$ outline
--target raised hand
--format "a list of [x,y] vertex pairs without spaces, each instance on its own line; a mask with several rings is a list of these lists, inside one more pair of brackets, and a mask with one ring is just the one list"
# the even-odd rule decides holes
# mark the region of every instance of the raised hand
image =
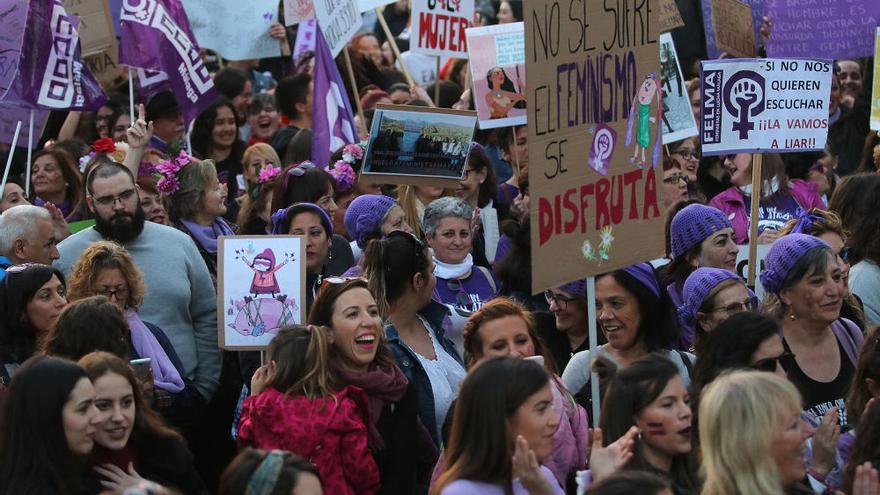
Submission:
[[603,434],[600,428],[595,428],[592,433],[592,444],[589,465],[594,480],[599,481],[619,470],[629,462],[633,454],[632,450],[635,443],[635,438],[639,432],[638,427],[633,426],[622,436],[614,442],[603,448]]
[[146,148],[153,134],[153,122],[147,123],[145,119],[145,108],[143,104],[137,105],[138,114],[137,119],[126,132],[127,140],[130,148],[135,149],[141,149]]
[[528,443],[522,436],[518,436],[516,440],[515,452],[512,461],[514,478],[519,480],[522,485],[530,495],[553,495],[552,485],[544,475],[533,451],[529,449]]

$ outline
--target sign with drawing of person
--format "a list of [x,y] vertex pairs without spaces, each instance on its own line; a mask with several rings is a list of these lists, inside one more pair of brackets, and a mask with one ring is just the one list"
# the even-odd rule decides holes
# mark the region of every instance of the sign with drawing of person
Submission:
[[663,112],[662,116],[663,142],[670,143],[694,136],[699,133],[692,109],[672,37],[669,33],[662,33],[659,38],[660,42],[661,85]]
[[523,22],[518,22],[467,29],[470,74],[473,85],[471,97],[479,118],[479,128],[484,129],[522,125],[526,124],[525,49],[525,36]]
[[306,320],[305,265],[305,248],[302,236],[281,235],[265,236],[241,236],[219,237],[218,242],[218,335],[220,348],[231,350],[264,350],[280,329],[286,326],[304,324]]

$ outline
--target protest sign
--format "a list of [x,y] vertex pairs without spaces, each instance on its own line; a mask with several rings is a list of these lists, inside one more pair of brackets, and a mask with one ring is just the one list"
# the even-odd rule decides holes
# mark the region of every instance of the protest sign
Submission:
[[302,236],[279,235],[265,236],[241,236],[219,237],[218,242],[218,343],[221,348],[231,350],[264,350],[280,329],[286,326],[306,324],[306,289],[305,244]]
[[712,0],[712,19],[715,30],[715,40],[718,48],[735,57],[754,57],[756,53],[755,35],[751,7],[747,4],[738,0]]
[[663,130],[663,142],[668,143],[678,141],[692,136],[696,136],[699,132],[694,116],[671,34],[663,32],[660,36],[660,60],[662,80],[662,94],[663,112],[662,116]]
[[466,32],[469,54],[470,73],[473,83],[473,93],[471,97],[478,115],[480,128],[485,129],[518,125],[524,125],[526,121],[525,80],[525,49],[524,26],[521,22],[474,28],[468,28]]
[[702,151],[705,156],[741,152],[771,152],[824,150],[828,132],[828,112],[832,64],[830,60],[810,59],[735,59],[729,60],[703,61],[701,69],[701,133]]
[[410,51],[426,55],[468,58],[466,30],[474,16],[474,0],[413,0],[412,7],[410,46]]
[[118,46],[114,37],[112,45],[104,51],[88,56],[84,57],[86,64],[103,88],[110,89],[125,81],[127,77],[127,68],[119,63]]
[[[765,291],[758,276],[765,267],[765,258],[771,244],[759,244],[757,247],[757,252],[756,256],[758,269],[755,275],[754,291],[759,300],[762,302],[765,296]],[[749,245],[739,245],[736,263],[736,273],[745,280],[749,277]]]
[[314,10],[314,4],[312,0],[283,0],[285,24],[287,26],[295,25],[305,20],[314,19],[315,15]]
[[674,0],[660,0],[660,5],[659,24],[661,32],[667,32],[677,28],[685,26],[679,10]]
[[473,136],[477,118],[474,112],[443,109],[379,104],[376,108],[371,127],[369,141],[361,170],[361,176],[370,182],[453,187],[458,185],[462,177]]
[[228,60],[245,60],[280,56],[281,52],[278,40],[269,36],[270,26],[277,21],[278,0],[271,0],[186,0],[182,2],[192,30],[200,47],[214,50]]
[[766,0],[767,14],[773,22],[772,32],[767,45],[767,57],[816,57],[832,59],[845,59],[873,55],[874,30],[880,23],[880,3],[876,0],[811,0],[795,7],[790,0]]
[[660,207],[660,182],[655,168],[660,165],[662,103],[657,25],[658,11],[643,4],[638,8],[596,0],[551,0],[550,2],[525,2],[526,62],[528,85],[528,128],[533,292],[658,257],[663,253],[663,218]]
[[[705,35],[707,52],[710,59],[719,58],[723,50],[717,46],[715,29],[712,18],[712,0],[701,0],[701,5],[703,24],[703,28]],[[762,23],[762,19],[765,14],[765,0],[741,0],[752,8],[752,24],[756,40],[760,40],[760,30]],[[774,31],[775,29],[775,19],[774,22]]]
[[877,62],[877,57],[880,56],[880,27],[878,27],[875,36],[875,51],[873,71],[873,83],[871,103],[870,129],[880,131],[880,63]]
[[396,0],[359,0],[358,4],[360,12],[364,12],[375,9],[394,2]]
[[115,43],[116,34],[112,24],[112,20],[106,0],[63,0],[63,5],[69,14],[78,16],[80,20],[80,25],[78,29],[83,56],[89,56],[105,50]]
[[363,21],[356,0],[315,0],[314,5],[316,18],[330,49],[331,54],[335,58],[357,32]]

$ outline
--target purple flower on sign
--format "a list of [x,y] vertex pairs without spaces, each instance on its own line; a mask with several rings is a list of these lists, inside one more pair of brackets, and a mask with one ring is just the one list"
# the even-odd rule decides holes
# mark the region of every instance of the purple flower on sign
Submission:
[[165,196],[171,196],[179,190],[179,184],[176,178],[172,176],[168,177],[163,177],[159,179],[156,185],[157,189]]

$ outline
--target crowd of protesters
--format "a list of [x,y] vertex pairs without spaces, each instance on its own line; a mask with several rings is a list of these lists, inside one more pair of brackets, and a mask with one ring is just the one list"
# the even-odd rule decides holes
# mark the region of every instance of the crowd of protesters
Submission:
[[[828,146],[821,152],[764,155],[757,243],[769,245],[760,276],[761,300],[737,273],[737,254],[749,241],[752,155],[701,156],[698,137],[664,144],[663,185],[667,235],[654,242],[667,256],[595,276],[595,313],[588,303],[588,280],[579,280],[532,295],[527,130],[522,126],[477,131],[457,188],[379,184],[359,176],[366,143],[347,143],[324,164],[312,161],[313,53],[295,60],[226,61],[204,52],[221,97],[197,116],[188,133],[178,95],[166,91],[147,96],[131,121],[124,84],[98,112],[53,112],[24,178],[12,173],[0,195],[0,494],[345,494],[518,495],[651,493],[683,495],[822,494],[880,495],[880,257],[880,137],[867,129],[873,59],[837,60],[831,82]],[[218,344],[218,237],[225,235],[302,235],[306,323],[280,328],[264,353],[222,350]],[[382,12],[392,40],[372,13],[347,48],[354,69],[345,89],[364,109],[357,122],[364,140],[378,102],[474,110],[467,60],[449,59],[436,74],[434,59],[408,52],[410,6],[398,0]],[[699,115],[698,61],[706,58],[698,2],[678,0],[686,26],[674,32],[694,111]],[[523,21],[522,0],[476,0],[476,21],[485,25]],[[274,25],[270,34],[292,48],[297,28]],[[277,284],[254,282],[253,293],[277,295]],[[595,348],[588,338],[593,313],[600,333]],[[417,84],[409,86],[400,63],[406,63]],[[269,269],[283,262],[268,254]],[[761,35],[772,36],[769,18]]]

